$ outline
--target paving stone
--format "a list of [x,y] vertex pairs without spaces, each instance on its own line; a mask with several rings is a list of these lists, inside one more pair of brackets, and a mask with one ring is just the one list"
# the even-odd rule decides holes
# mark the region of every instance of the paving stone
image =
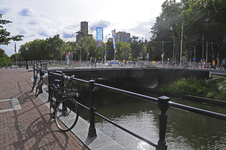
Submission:
[[[68,132],[64,133],[59,131],[55,124],[53,120],[50,120],[49,115],[49,110],[45,104],[37,97],[35,97],[34,93],[30,92],[32,85],[32,81],[30,80],[34,72],[29,72],[23,68],[16,68],[14,69],[0,69],[0,110],[8,109],[12,108],[10,101],[2,101],[8,99],[18,99],[19,104],[21,107],[21,109],[15,110],[10,110],[6,112],[0,112],[0,149],[52,149],[57,149],[66,150],[64,149],[88,150],[89,148],[80,141],[72,132]],[[60,136],[62,139],[61,141]]]

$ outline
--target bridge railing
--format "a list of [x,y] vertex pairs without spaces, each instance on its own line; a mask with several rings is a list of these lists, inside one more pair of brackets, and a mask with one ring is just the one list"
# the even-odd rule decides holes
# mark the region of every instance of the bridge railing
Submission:
[[[167,145],[165,139],[167,120],[167,113],[166,113],[169,107],[179,108],[180,109],[196,113],[214,118],[226,121],[226,115],[206,110],[188,106],[172,102],[170,102],[170,98],[165,96],[162,96],[158,98],[151,97],[146,95],[140,94],[133,92],[101,84],[95,82],[95,80],[89,80],[89,81],[73,77],[72,80],[73,80],[87,84],[89,84],[90,98],[91,105],[88,107],[78,102],[79,105],[89,110],[90,118],[90,124],[89,129],[88,136],[93,137],[97,136],[96,132],[95,123],[95,115],[96,115],[126,132],[143,141],[147,143],[156,148],[156,150],[165,150],[167,149]],[[148,101],[157,103],[160,110],[159,117],[159,138],[158,143],[155,143],[148,140],[129,130],[117,124],[101,114],[97,113],[95,107],[95,103],[94,88],[95,86],[107,89],[113,91],[118,92],[141,99]],[[64,77],[60,74],[47,70],[43,70],[41,71],[48,72],[48,84],[51,84],[52,78],[60,78]]]
[[[90,124],[89,129],[88,136],[93,137],[97,136],[96,132],[95,123],[95,115],[96,115],[126,132],[147,143],[153,146],[158,150],[166,150],[167,146],[165,140],[167,117],[166,110],[167,112],[168,106],[169,98],[164,96],[157,98],[139,94],[132,92],[108,86],[101,84],[95,83],[95,80],[91,80],[87,81],[82,79],[76,78],[70,78],[73,80],[84,83],[89,84],[90,98],[91,103],[90,107],[88,107],[78,102],[79,105],[89,110],[90,114]],[[101,87],[107,89],[112,90],[126,94],[131,95],[138,97],[142,97],[148,100],[153,102],[157,102],[159,107],[161,111],[159,115],[159,123],[160,121],[159,130],[159,139],[158,144],[155,143],[150,141],[127,129],[117,124],[101,114],[97,113],[96,111],[94,101],[95,103],[94,91],[94,87],[96,86]],[[62,78],[62,75],[58,73],[54,72],[48,71],[48,83],[51,84],[52,78],[57,76],[58,78]]]
[[[197,62],[192,62],[182,63],[181,67],[178,63],[176,64],[172,62],[168,61],[167,61],[162,64],[162,62],[160,61],[145,61],[147,60],[141,61],[133,61],[119,62],[119,64],[111,64],[99,62],[91,64],[90,61],[83,60],[81,61],[70,61],[68,64],[67,61],[55,60],[30,60],[32,61],[27,61],[28,62],[28,66],[31,66],[32,64],[37,62],[42,63],[46,63],[51,67],[57,67],[76,68],[81,68],[79,67],[86,68],[178,68],[197,69],[201,69],[210,70],[214,68],[211,68],[211,63],[206,63],[208,64]],[[16,64],[16,62],[4,63],[0,63],[0,68],[3,67],[21,67],[26,66],[26,61],[21,61],[18,60]],[[226,66],[220,66],[215,68],[215,69],[220,70],[225,70],[226,68]]]

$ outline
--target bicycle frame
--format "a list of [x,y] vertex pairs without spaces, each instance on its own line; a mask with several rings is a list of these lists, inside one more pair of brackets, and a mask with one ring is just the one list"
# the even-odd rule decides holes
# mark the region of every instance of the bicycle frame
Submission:
[[36,94],[35,92],[36,97],[41,93],[43,93],[42,87],[43,83],[43,79],[44,73],[42,72],[42,68],[39,68],[38,73],[39,71],[40,78],[38,82],[38,84],[36,88]]
[[[50,94],[54,94],[55,100],[56,98],[55,103],[52,96],[53,95],[49,95],[50,106],[50,110],[52,108],[54,109],[52,110],[55,111],[55,107],[57,106],[60,101],[67,97],[70,97],[74,99],[74,97],[73,96],[79,97],[78,96],[77,92],[74,96],[73,94],[72,95],[68,95],[68,92],[66,88],[68,87],[66,86],[70,84],[66,82],[68,81],[68,80],[72,82],[71,77],[66,76],[68,77],[66,78],[65,74],[61,73],[63,72],[57,72],[62,74],[61,79],[62,80],[55,79],[54,82],[56,83],[50,84],[49,93]],[[66,108],[63,102],[62,105],[63,103],[62,112],[64,113],[66,110]],[[71,88],[71,93],[72,91],[72,86]],[[74,77],[73,75],[72,77]],[[53,112],[53,114],[55,113]],[[51,116],[53,117],[55,116]]]
[[[34,72],[33,85],[31,91],[32,93],[33,91],[35,86],[37,82],[38,74],[38,69],[35,69],[35,65],[34,67]],[[36,71],[36,76],[35,74]]]

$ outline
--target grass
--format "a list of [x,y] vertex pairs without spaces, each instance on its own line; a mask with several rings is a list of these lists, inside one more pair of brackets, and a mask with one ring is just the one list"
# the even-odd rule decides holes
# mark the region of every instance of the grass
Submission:
[[190,78],[185,78],[173,80],[162,84],[156,88],[157,90],[169,92],[179,94],[196,96],[213,99],[217,100],[226,101],[226,77],[215,76],[211,76],[211,78],[207,80],[202,79]]

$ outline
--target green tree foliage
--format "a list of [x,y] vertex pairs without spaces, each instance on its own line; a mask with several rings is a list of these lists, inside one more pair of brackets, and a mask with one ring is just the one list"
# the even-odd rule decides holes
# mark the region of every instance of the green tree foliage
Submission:
[[94,37],[89,36],[85,36],[79,40],[77,44],[77,48],[79,51],[80,53],[81,51],[81,60],[87,60],[90,58],[88,57],[93,57],[93,58],[97,57],[94,55],[96,55],[95,51],[96,45],[96,41],[92,38]]
[[7,67],[12,65],[12,61],[11,60],[7,55],[4,50],[0,48],[0,67]]
[[0,45],[7,45],[9,44],[11,40],[16,41],[21,41],[23,36],[23,35],[10,36],[10,32],[8,32],[5,28],[4,30],[3,25],[5,25],[9,23],[12,23],[12,21],[1,19],[2,18],[2,14],[0,14]]
[[16,62],[16,56],[17,58],[17,62],[19,59],[19,53],[15,53],[11,55],[10,58],[12,61]]
[[[22,45],[21,46],[19,50],[20,54],[21,52],[20,58],[23,60],[39,60],[56,59],[60,60],[64,59],[66,51],[69,49],[67,44],[61,39],[60,39],[59,35],[55,35],[53,38],[51,37],[44,40],[42,39],[37,39],[33,41],[31,41]],[[25,46],[28,46],[28,51],[25,50]]]
[[146,52],[146,50],[144,46],[144,43],[140,40],[138,40],[138,37],[133,36],[133,37],[129,39],[130,46],[131,50],[131,55],[132,59],[138,59],[137,57],[145,56]]
[[[26,43],[20,47],[19,51],[21,54],[20,56],[22,60],[44,60],[49,58],[49,51],[48,53],[49,44],[44,40],[37,39],[31,42]],[[28,46],[28,51],[25,50],[25,46]]]
[[[66,42],[62,40],[58,35],[53,36],[55,37],[51,37],[44,40],[42,39],[37,39],[33,41],[31,41],[22,45],[21,46],[19,50],[21,60],[48,60],[52,59],[61,60],[65,60],[66,52],[72,52],[73,54],[73,60],[80,60],[80,51],[81,53],[81,60],[87,60],[92,56],[93,58],[97,58],[102,57],[102,50],[103,52],[105,51],[101,48],[97,48],[96,46],[96,42],[92,37],[88,36],[86,36],[76,43],[77,42]],[[28,51],[25,50],[25,46],[28,46]]]
[[[172,58],[173,48],[173,44],[174,42],[176,58],[179,58],[180,41],[182,22],[183,24],[183,50],[182,55],[186,56],[190,54],[190,51],[194,49],[194,46],[196,46],[197,54],[197,59],[200,60],[201,56],[202,36],[203,34],[206,42],[214,42],[214,49],[219,52],[221,39],[221,34],[226,32],[226,25],[225,27],[226,20],[222,18],[226,18],[226,1],[220,0],[183,0],[179,3],[176,3],[175,0],[166,1],[162,5],[162,13],[157,17],[154,25],[151,29],[151,33],[153,34],[152,40],[150,43],[150,48],[153,56],[158,56],[163,48],[166,56],[165,58],[169,57]],[[161,43],[164,41],[164,45]]]
[[112,38],[109,38],[106,44],[107,48],[106,59],[109,60],[113,60],[114,58],[114,52]]
[[72,42],[70,41],[66,43],[67,45],[67,49],[68,51],[73,53],[73,60],[78,61],[79,59],[78,55],[79,49],[78,51],[76,42]]
[[66,43],[61,39],[60,38],[58,34],[56,35],[52,38],[52,37],[46,39],[46,41],[48,44],[48,50],[49,58],[51,59],[55,59],[62,60],[64,55],[65,55],[65,50],[63,49],[65,46],[64,44]]
[[121,43],[121,48],[120,48],[122,52],[121,53],[120,59],[123,60],[121,59],[126,59],[127,60],[132,59],[131,56],[131,49],[129,44],[122,42]]
[[187,78],[176,79],[163,84],[157,88],[158,90],[165,91],[173,93],[181,94],[186,95],[190,95],[208,98],[225,101],[226,95],[225,97],[226,91],[225,93],[226,85],[226,77],[216,76],[211,76],[211,78],[207,80],[192,78],[185,79]]

